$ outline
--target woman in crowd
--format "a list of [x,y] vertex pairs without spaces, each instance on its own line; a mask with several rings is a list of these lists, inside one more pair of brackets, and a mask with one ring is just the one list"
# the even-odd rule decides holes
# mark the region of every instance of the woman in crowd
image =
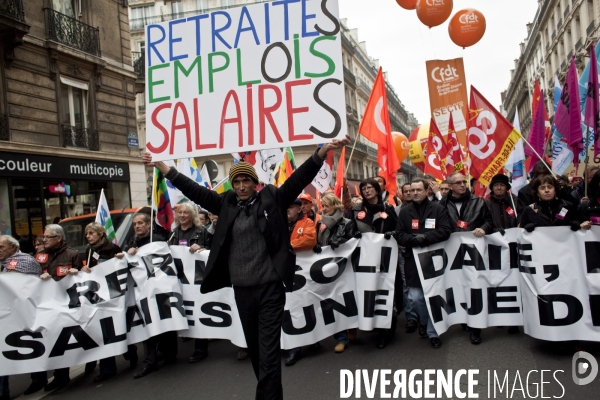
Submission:
[[[371,232],[384,234],[385,239],[391,239],[394,235],[398,219],[394,207],[388,203],[384,203],[382,197],[382,190],[379,184],[376,180],[370,178],[361,181],[359,187],[363,200],[361,204],[353,207],[354,221],[358,230],[361,234]],[[386,347],[388,339],[388,332],[384,329],[377,329],[378,333],[377,348],[382,349]],[[395,315],[392,318],[392,328],[389,330],[392,334],[395,330]]]
[[[111,259],[122,251],[119,246],[108,240],[105,229],[100,223],[92,222],[86,226],[84,234],[88,243],[85,258],[85,266],[82,267],[82,271],[88,273],[97,265]],[[115,357],[110,357],[100,360],[100,374],[94,378],[94,383],[102,382],[110,379],[117,375],[116,361]],[[130,361],[131,368],[134,368],[137,364],[138,359],[137,354],[137,349],[135,345],[130,345],[127,353],[123,356]],[[88,374],[92,373],[96,366],[96,361],[86,363],[85,373]]]
[[597,170],[594,174],[588,187],[588,196],[589,200],[582,201],[580,208],[580,219],[585,222],[589,221],[593,225],[600,225],[600,170]]
[[[356,235],[357,232],[354,221],[343,217],[343,210],[344,208],[340,199],[332,193],[328,193],[321,198],[323,215],[316,225],[317,235],[317,244],[313,250],[317,253],[321,253],[321,246],[330,246],[335,249]],[[334,350],[337,354],[343,352],[348,344],[348,332],[345,330],[335,334],[334,337],[337,343]]]
[[524,208],[521,219],[520,226],[531,233],[536,227],[561,226],[570,226],[573,231],[577,231],[581,228],[588,229],[591,227],[591,223],[587,221],[583,223],[579,222],[579,217],[575,208],[572,204],[564,200],[557,198],[559,187],[558,181],[552,175],[541,175],[534,179],[531,185],[534,201],[535,202]]
[[43,236],[37,236],[34,241],[35,254],[42,252],[44,249]]
[[[190,252],[193,253],[207,249],[210,250],[211,239],[212,235],[208,232],[207,228],[201,223],[198,210],[194,203],[188,202],[177,205],[175,222],[176,226],[169,240],[169,245],[178,245],[188,247]],[[208,339],[195,339],[195,352],[189,357],[188,362],[192,363],[199,362],[208,356]]]

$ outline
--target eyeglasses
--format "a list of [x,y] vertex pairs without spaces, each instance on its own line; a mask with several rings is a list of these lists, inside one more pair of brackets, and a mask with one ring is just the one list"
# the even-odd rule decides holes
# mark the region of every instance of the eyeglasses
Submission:
[[467,180],[461,180],[463,181],[458,181],[450,183],[453,185],[465,185],[467,184]]
[[42,236],[42,239],[52,239],[58,237],[59,235],[48,236],[44,235],[46,236]]

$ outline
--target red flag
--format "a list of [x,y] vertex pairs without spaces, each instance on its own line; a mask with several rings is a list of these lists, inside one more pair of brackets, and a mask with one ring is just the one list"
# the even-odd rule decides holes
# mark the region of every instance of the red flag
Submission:
[[565,81],[560,99],[555,113],[554,122],[557,129],[563,136],[566,140],[568,146],[574,154],[573,163],[577,169],[579,162],[579,155],[583,150],[583,134],[581,126],[581,111],[577,73],[575,63],[575,57],[573,56]]
[[389,193],[388,199],[393,199],[397,192],[396,173],[400,167],[394,147],[390,124],[387,101],[385,84],[381,67],[379,70],[365,110],[364,116],[359,127],[359,133],[371,141],[378,145],[378,162],[380,169],[380,175],[384,177],[386,184],[385,190]]
[[[533,121],[528,140],[531,147],[527,146],[525,149],[525,154],[531,157],[531,164],[533,165],[541,159],[537,155],[538,153],[541,157],[544,152],[545,134],[545,129],[544,114],[545,110],[544,103],[544,94],[542,90],[540,93],[540,97],[537,102],[537,110],[535,110]],[[532,150],[535,149],[535,152]]]
[[343,185],[345,170],[345,145],[341,151],[340,157],[338,162],[338,166],[336,176],[336,180],[334,188],[334,193],[338,198],[342,199],[342,193]]
[[500,172],[515,146],[520,136],[509,121],[490,104],[475,88],[471,86],[468,127],[468,143],[471,162],[471,175],[479,180],[483,185],[488,186],[493,176]]
[[[593,44],[591,44],[589,49],[590,55],[590,66],[585,114],[584,122],[594,133],[594,158],[596,158],[600,152],[600,114],[599,116],[600,108],[598,90],[599,83],[598,78],[597,60],[596,57]],[[586,143],[587,148],[588,143]]]
[[[448,153],[446,142],[444,140],[434,119],[431,117],[430,124],[430,131],[428,139],[428,149],[430,149],[430,156],[434,155],[438,162],[435,166],[436,170],[439,165],[440,174],[444,180],[447,176],[446,169],[446,160]],[[433,159],[429,162],[432,163]]]
[[424,147],[425,161],[424,174],[432,175],[438,180],[442,180],[444,179],[439,162],[439,160],[435,151],[430,151],[430,148],[432,148],[432,144],[428,141]]
[[448,127],[449,125],[447,140],[447,148],[448,154],[446,158],[446,166],[447,176],[453,173],[458,172],[467,175],[466,167],[463,163],[463,156],[462,152],[457,136],[454,126],[452,114],[450,114],[449,122]]

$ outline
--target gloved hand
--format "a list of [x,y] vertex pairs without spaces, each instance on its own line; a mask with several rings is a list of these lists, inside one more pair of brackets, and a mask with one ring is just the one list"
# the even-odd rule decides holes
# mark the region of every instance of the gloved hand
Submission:
[[354,236],[354,238],[360,239],[362,236],[361,232],[357,231]]
[[504,236],[505,234],[505,230],[503,228],[499,228],[497,229],[499,233]]
[[570,225],[570,229],[573,231],[577,231],[581,229],[580,223],[576,221],[572,221]]
[[527,224],[523,227],[527,232],[533,232],[535,228],[535,224],[531,223]]
[[427,238],[426,237],[424,234],[414,234],[412,238],[410,240],[410,245],[413,247],[419,247],[424,246]]
[[385,232],[384,234],[384,238],[388,240],[392,237],[394,236],[395,232],[391,231],[389,232]]
[[330,246],[332,250],[334,250],[338,248],[339,247],[339,243],[331,243]]
[[313,247],[313,251],[318,254],[320,254],[322,251],[321,245],[317,244]]

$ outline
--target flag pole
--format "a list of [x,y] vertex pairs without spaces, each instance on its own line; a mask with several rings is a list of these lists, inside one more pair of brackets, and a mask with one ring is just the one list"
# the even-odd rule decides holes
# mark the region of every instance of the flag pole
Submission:
[[358,141],[358,138],[359,134],[357,133],[354,144],[352,148],[352,150],[350,154],[348,163],[346,165],[346,169],[345,167],[344,173],[345,177],[349,166],[355,149],[356,145]]
[[514,214],[515,212],[515,217],[518,217],[516,205],[515,205],[513,196],[512,191],[513,190],[509,190],[509,197],[510,197],[513,208]]
[[555,173],[544,160],[543,158],[537,151],[525,138],[521,133],[517,131],[520,137],[531,149],[544,165],[552,175],[553,177],[557,178],[557,176]]
[[156,189],[155,187],[156,181],[156,167],[154,167],[153,170],[153,182],[152,186],[151,203],[151,213],[150,234],[150,243],[152,243],[153,230],[154,216],[154,202],[155,198],[154,194]]
[[[589,153],[589,128],[590,127],[586,126],[586,134],[584,142],[586,155],[585,159],[584,180],[584,196],[587,197],[588,195],[588,175]],[[576,158],[579,155],[575,155]]]

